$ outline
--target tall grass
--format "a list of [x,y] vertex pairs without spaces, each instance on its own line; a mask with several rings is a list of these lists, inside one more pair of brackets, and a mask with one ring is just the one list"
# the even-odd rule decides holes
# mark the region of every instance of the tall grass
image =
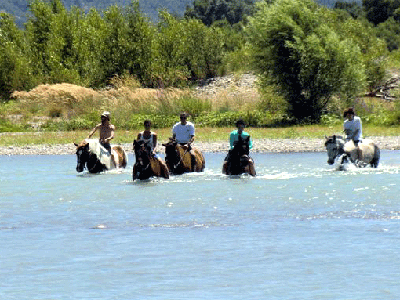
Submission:
[[[0,105],[0,131],[4,132],[27,131],[63,131],[86,130],[93,128],[100,120],[101,111],[107,110],[111,112],[111,121],[118,129],[127,131],[142,129],[144,119],[151,119],[154,128],[171,128],[173,124],[179,120],[178,116],[181,111],[187,111],[190,115],[190,120],[195,122],[197,127],[233,127],[236,120],[242,117],[250,127],[268,127],[273,128],[293,126],[296,122],[285,114],[285,102],[279,95],[275,94],[272,87],[259,90],[248,88],[239,88],[234,79],[234,84],[220,89],[211,89],[208,93],[204,92],[200,93],[195,89],[152,89],[140,88],[138,84],[134,79],[128,77],[115,78],[110,82],[111,86],[100,91],[68,84],[41,85],[28,92],[14,92],[13,96],[14,100]],[[328,128],[342,125],[343,120],[342,112],[346,105],[354,106],[358,115],[362,117],[363,123],[375,126],[398,126],[400,119],[400,102],[389,102],[375,98],[359,97],[346,104],[339,99],[333,99],[328,109],[330,113],[323,116],[320,124]],[[291,136],[289,131],[283,136]]]

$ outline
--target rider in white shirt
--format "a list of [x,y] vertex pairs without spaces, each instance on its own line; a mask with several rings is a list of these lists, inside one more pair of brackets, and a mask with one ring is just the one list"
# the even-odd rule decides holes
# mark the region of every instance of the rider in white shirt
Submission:
[[195,161],[195,154],[191,146],[194,140],[195,132],[195,128],[193,123],[188,121],[187,120],[188,115],[184,112],[183,111],[180,115],[180,122],[179,122],[174,125],[172,130],[173,138],[177,143],[182,144],[180,145],[186,144],[189,146],[188,151],[189,152],[191,156],[192,161],[193,165]]
[[353,108],[349,108],[344,111],[344,116],[346,119],[344,122],[344,131],[346,135],[346,140],[348,141],[353,140],[355,146],[358,146],[358,143],[361,142],[362,138],[362,124],[361,119],[357,116],[355,116],[354,110]]
[[174,125],[172,130],[173,136],[177,143],[182,144],[190,144],[194,141],[195,131],[194,123],[187,121],[187,114],[185,113],[181,113],[180,116],[180,122],[179,122]]
[[362,123],[360,118],[356,116],[353,108],[349,108],[344,111],[344,118],[347,118],[344,122],[344,131],[346,135],[346,141],[348,142],[353,141],[354,145],[355,146],[357,150],[357,154],[358,158],[357,157],[356,161],[360,159],[362,156],[362,151],[359,146],[359,143],[362,142]]

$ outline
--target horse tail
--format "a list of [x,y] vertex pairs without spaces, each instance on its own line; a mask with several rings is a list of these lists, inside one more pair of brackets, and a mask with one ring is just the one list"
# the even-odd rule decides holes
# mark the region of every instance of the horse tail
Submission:
[[118,166],[115,167],[119,167],[126,168],[128,160],[127,154],[126,153],[121,146],[117,145],[119,146],[115,146],[114,149],[116,152],[118,156]]
[[380,160],[380,149],[375,143],[374,146],[374,154],[373,158],[371,162],[372,167],[377,168]]

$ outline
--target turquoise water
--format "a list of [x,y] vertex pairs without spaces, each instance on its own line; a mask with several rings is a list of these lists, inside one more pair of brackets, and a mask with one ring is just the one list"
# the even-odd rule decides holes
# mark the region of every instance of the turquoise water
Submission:
[[0,156],[0,299],[275,299],[399,299],[400,209],[399,185],[400,157],[398,151],[383,151],[380,168],[339,172],[326,164],[327,153],[280,154],[253,154],[258,176],[227,177],[220,173],[224,154],[206,154],[206,172],[173,176],[170,180],[156,179],[132,183],[131,171],[134,158],[130,156],[129,166],[125,171],[94,175],[75,173],[76,158],[72,156]]

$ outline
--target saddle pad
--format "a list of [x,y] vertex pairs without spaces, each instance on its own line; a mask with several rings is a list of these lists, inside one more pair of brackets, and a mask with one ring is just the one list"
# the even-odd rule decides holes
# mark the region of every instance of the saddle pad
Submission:
[[[103,147],[99,142],[97,139],[85,139],[87,140],[85,141],[89,143],[89,151],[94,154],[96,154],[96,155],[100,162],[101,163],[105,165],[107,169],[110,169],[114,167],[114,165],[112,161],[112,157],[108,150]],[[112,144],[111,147],[113,147]]]

